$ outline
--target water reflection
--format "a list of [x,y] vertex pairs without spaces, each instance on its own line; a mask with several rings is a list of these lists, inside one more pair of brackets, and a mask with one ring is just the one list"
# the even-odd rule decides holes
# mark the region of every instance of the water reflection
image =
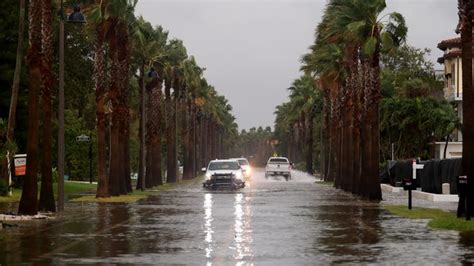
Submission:
[[350,204],[342,205],[324,206],[320,206],[317,210],[319,220],[325,224],[321,233],[314,245],[316,247],[326,254],[330,254],[336,258],[335,262],[341,263],[358,261],[359,262],[375,262],[374,260],[381,251],[376,245],[380,240],[381,231],[380,220],[380,209],[376,206],[355,206]]
[[210,193],[206,193],[205,196],[204,202],[204,206],[205,216],[204,216],[205,238],[206,246],[205,251],[205,255],[208,260],[207,265],[211,265],[213,263],[209,262],[209,259],[211,259],[211,254],[213,250],[212,244],[213,238],[212,240],[213,234],[212,223],[213,219],[212,214],[212,205],[213,207],[212,194]]
[[459,243],[461,247],[466,247],[470,250],[469,251],[461,255],[460,260],[463,264],[470,265],[474,264],[474,252],[472,251],[474,246],[474,232],[470,231],[465,231],[467,232],[462,232],[459,234],[460,238],[459,239]]
[[236,265],[242,265],[246,263],[244,259],[252,257],[252,252],[250,244],[251,244],[253,240],[252,238],[251,217],[252,217],[251,206],[249,203],[250,197],[244,198],[244,194],[240,193],[235,195],[234,212],[235,219],[234,232],[235,237],[234,244],[234,248],[236,252],[234,256],[235,260],[240,260]]
[[[253,241],[251,221],[252,217],[251,197],[247,197],[242,193],[233,194],[223,193],[213,194],[207,192],[204,196],[204,202],[203,206],[204,214],[204,229],[205,257],[209,266],[215,263],[220,264],[224,262],[234,262],[238,265],[247,265],[253,257],[251,245]],[[233,212],[227,212],[228,208],[233,206]]]

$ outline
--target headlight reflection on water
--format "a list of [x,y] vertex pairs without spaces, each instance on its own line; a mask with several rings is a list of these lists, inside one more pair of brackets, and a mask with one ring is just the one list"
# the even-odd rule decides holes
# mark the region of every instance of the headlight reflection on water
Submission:
[[205,224],[204,222],[206,236],[205,237],[205,241],[207,244],[207,246],[205,250],[206,252],[206,258],[211,258],[211,254],[213,250],[212,243],[213,239],[212,220],[213,222],[212,211],[212,207],[213,203],[212,198],[212,194],[210,193],[206,193],[205,195],[204,206],[205,214],[204,218],[205,220]]
[[[250,205],[248,203],[248,198],[244,198],[243,194],[240,193],[235,195],[234,212],[235,219],[234,230],[235,238],[234,243],[234,247],[236,251],[234,258],[238,260],[241,260],[252,256],[252,251],[250,245],[253,241],[252,237],[251,222],[250,224],[252,214]],[[244,261],[240,261],[237,265],[246,264],[245,259]]]
[[[253,257],[251,246],[253,240],[251,224],[252,212],[249,202],[250,197],[244,197],[244,194],[239,193],[234,195],[234,210],[233,214],[234,218],[233,234],[223,236],[231,241],[230,242],[228,247],[235,252],[233,257],[236,261],[236,265],[252,265],[252,255]],[[205,243],[206,245],[205,250],[205,254],[207,261],[206,265],[211,266],[212,264],[213,256],[216,256],[215,252],[219,252],[219,247],[216,247],[216,240],[214,235],[213,224],[214,220],[213,215],[213,210],[214,205],[213,196],[211,193],[206,193],[204,197],[204,223]]]

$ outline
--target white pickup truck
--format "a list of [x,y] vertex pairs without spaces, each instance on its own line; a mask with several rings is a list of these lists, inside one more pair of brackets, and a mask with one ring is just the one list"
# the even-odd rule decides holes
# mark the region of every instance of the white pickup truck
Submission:
[[267,162],[265,170],[265,177],[267,178],[270,176],[275,175],[279,175],[284,176],[286,180],[292,179],[291,178],[291,164],[287,158],[285,157],[270,157],[268,161]]

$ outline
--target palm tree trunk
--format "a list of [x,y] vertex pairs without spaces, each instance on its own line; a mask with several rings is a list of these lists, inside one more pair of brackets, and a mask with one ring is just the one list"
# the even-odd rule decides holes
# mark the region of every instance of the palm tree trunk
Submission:
[[[472,8],[473,2],[466,0],[461,0],[459,4],[460,12],[459,11],[460,16],[462,51],[462,67],[463,97],[463,149],[462,170],[463,174],[469,176],[468,184],[474,184],[474,95],[472,77],[473,79],[472,66]],[[474,191],[469,191],[472,196]]]
[[52,89],[54,85],[53,63],[52,61],[54,57],[52,21],[52,12],[51,1],[44,1],[42,8],[42,30],[43,52],[43,60],[42,69],[43,77],[41,81],[42,89],[41,97],[43,108],[43,116],[42,165],[41,169],[42,173],[41,185],[39,203],[39,210],[44,211],[55,212],[55,203],[53,191],[52,170],[52,122],[53,116]]
[[369,177],[368,173],[371,171],[369,162],[371,158],[371,152],[372,138],[370,129],[369,114],[369,107],[370,103],[368,99],[370,91],[370,83],[369,79],[370,71],[369,72],[370,67],[366,59],[365,61],[362,62],[362,77],[363,91],[364,97],[361,103],[363,111],[362,113],[361,134],[361,145],[362,149],[361,160],[361,178],[360,191],[359,195],[366,197],[368,196],[368,191]]
[[196,139],[196,107],[194,103],[194,96],[192,97],[190,108],[190,158],[189,156],[190,164],[190,174],[189,178],[194,178],[194,177],[196,173],[196,150],[197,146]]
[[474,182],[474,100],[472,64],[473,60],[472,55],[472,15],[474,3],[470,0],[459,0],[459,10],[461,39],[462,53],[462,71],[463,93],[463,147],[462,151],[463,155],[462,162],[462,173],[467,176],[469,184],[467,202],[466,206],[459,204],[458,209],[458,213],[460,213],[460,208],[466,208],[466,220],[470,220],[474,213],[474,186],[472,185]]
[[99,198],[109,197],[109,182],[107,174],[107,139],[106,135],[107,127],[105,107],[105,95],[106,91],[105,74],[105,68],[104,29],[102,24],[99,24],[96,29],[97,36],[95,46],[94,74],[96,94],[96,115],[98,151],[98,183],[96,197]]
[[310,111],[308,115],[307,129],[308,129],[307,140],[307,144],[306,165],[306,169],[309,174],[313,175],[314,170],[313,169],[313,159],[314,145],[313,140],[314,136],[314,112]]
[[143,62],[140,68],[139,87],[140,104],[139,107],[140,114],[139,119],[139,128],[138,137],[140,141],[139,162],[139,168],[136,189],[144,190],[145,188],[144,184],[145,172],[145,167],[146,163],[145,162],[146,154],[145,131],[145,96],[146,92],[145,83],[145,62]]
[[131,191],[130,168],[129,145],[128,147],[129,135],[129,83],[129,50],[128,27],[124,22],[116,22],[114,29],[114,33],[110,39],[109,43],[109,47],[112,65],[111,66],[111,79],[110,96],[113,108],[112,118],[111,139],[110,177],[110,191],[113,196],[126,194]]
[[323,177],[322,177],[324,181],[328,181],[330,163],[329,165],[331,155],[330,138],[330,114],[331,110],[330,103],[329,93],[327,89],[323,89],[323,107],[322,138],[323,142],[321,146],[323,147],[323,152],[322,161],[323,165],[322,172]]
[[362,164],[361,160],[362,158],[361,142],[362,144],[361,135],[361,128],[363,109],[364,95],[362,79],[361,71],[357,67],[350,72],[355,76],[356,80],[354,87],[354,98],[353,115],[354,125],[352,129],[353,131],[353,151],[352,155],[353,159],[353,183],[352,192],[355,194],[359,194],[361,191],[362,174],[361,170]]
[[172,149],[173,153],[172,162],[172,169],[170,169],[174,174],[176,181],[179,181],[178,170],[179,165],[178,164],[178,141],[177,143],[178,137],[178,114],[179,92],[179,86],[176,81],[174,88],[174,97],[172,102],[173,106],[172,107],[173,111],[172,118]]
[[165,81],[165,96],[166,118],[166,132],[167,154],[167,183],[174,183],[177,181],[176,174],[175,150],[174,129],[174,115],[173,100],[171,97],[171,81]]
[[200,151],[201,153],[201,158],[199,168],[202,168],[207,166],[207,162],[208,158],[207,153],[207,140],[208,138],[207,127],[208,129],[207,122],[208,124],[206,116],[201,119],[201,132],[200,136],[201,142],[200,148],[201,147]]
[[206,147],[207,152],[207,156],[206,161],[209,161],[215,158],[214,154],[213,153],[213,132],[214,134],[213,127],[213,122],[211,116],[208,120],[207,125],[207,139],[206,144],[207,142],[207,149]]
[[162,184],[161,165],[161,138],[160,134],[161,112],[161,108],[160,104],[161,98],[161,82],[156,78],[147,85],[148,100],[147,109],[148,114],[147,125],[147,146],[148,150],[146,158],[147,167],[145,183],[146,188],[150,188]]
[[371,142],[368,148],[370,149],[368,161],[369,166],[367,174],[365,173],[368,177],[368,190],[367,197],[371,200],[382,200],[379,175],[380,147],[379,113],[380,91],[380,74],[379,51],[378,47],[377,50],[374,54],[371,64],[369,73],[370,87],[368,98],[368,106],[367,121],[370,130],[369,133],[371,137]]
[[[38,211],[38,200],[37,196],[38,186],[37,182],[38,166],[38,141],[39,119],[38,105],[39,100],[40,82],[30,82],[29,86],[28,101],[28,121],[27,144],[27,161],[28,159],[21,198],[18,211],[19,214],[28,215],[35,215]],[[29,7],[29,47],[28,54],[29,76],[29,80],[34,81],[40,81],[42,76],[41,69],[42,60],[40,52],[42,43],[41,42],[41,0],[31,0]]]
[[130,48],[128,26],[125,22],[120,22],[118,29],[119,45],[118,54],[118,58],[120,65],[120,100],[122,108],[121,109],[121,128],[120,132],[121,146],[123,150],[122,161],[123,161],[122,168],[121,183],[122,191],[123,195],[132,192],[130,160],[130,149],[129,145],[130,141],[130,114],[129,116],[130,109],[129,105],[130,93],[130,85],[129,81],[130,71]]
[[120,147],[120,116],[120,99],[119,101],[120,94],[119,75],[121,74],[119,70],[119,63],[117,58],[118,44],[116,33],[112,31],[109,41],[109,55],[111,64],[110,65],[110,86],[108,95],[112,106],[112,113],[110,119],[110,149],[109,158],[110,162],[109,169],[110,167],[109,180],[109,191],[110,195],[115,196],[121,195],[123,193],[120,186],[121,176],[122,172],[121,170],[122,164],[121,160],[123,151]]
[[191,110],[191,99],[187,99],[186,101],[186,105],[184,107],[183,118],[184,122],[183,126],[184,132],[184,149],[183,153],[184,157],[183,174],[183,179],[191,179],[192,177],[192,147],[191,149],[192,142],[191,137],[192,139]]

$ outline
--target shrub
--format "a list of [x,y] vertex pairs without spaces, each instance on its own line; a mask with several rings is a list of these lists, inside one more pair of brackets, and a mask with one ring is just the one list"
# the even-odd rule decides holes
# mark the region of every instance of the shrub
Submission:
[[7,182],[3,181],[5,180],[0,180],[0,196],[6,196],[8,195],[9,189]]

